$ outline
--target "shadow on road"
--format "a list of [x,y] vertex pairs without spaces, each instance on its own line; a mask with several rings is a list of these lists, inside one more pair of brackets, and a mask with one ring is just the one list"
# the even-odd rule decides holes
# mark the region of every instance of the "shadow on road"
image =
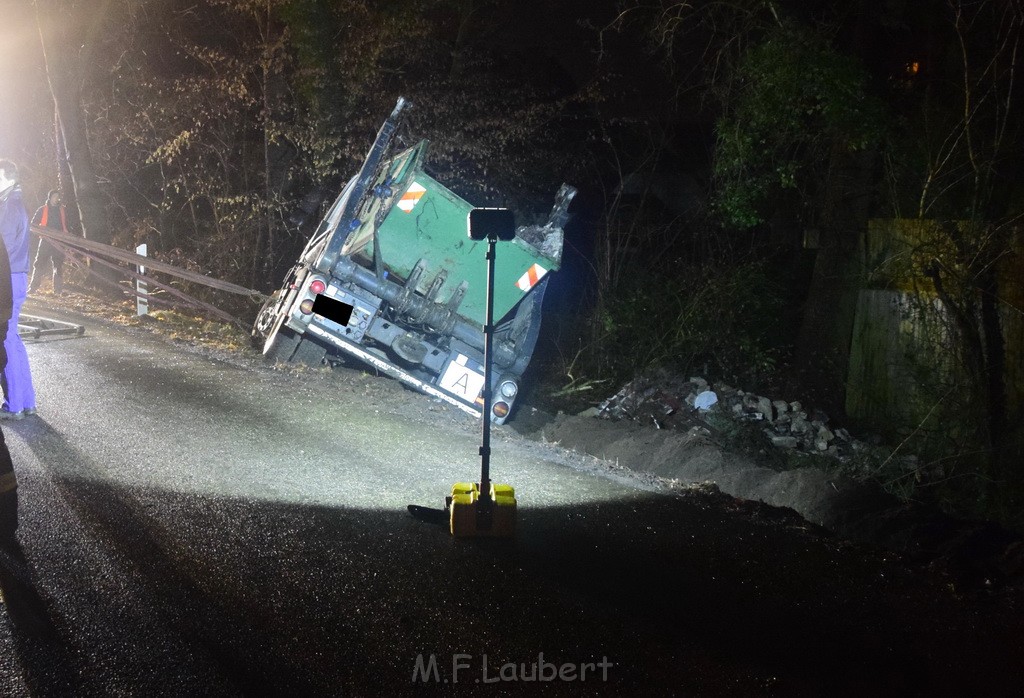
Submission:
[[[136,671],[129,693],[170,693],[174,686],[193,685],[250,695],[399,695],[473,690],[485,664],[495,677],[505,663],[576,662],[613,661],[606,691],[644,695],[756,693],[861,695],[867,693],[995,694],[1021,681],[1021,621],[993,607],[967,606],[940,587],[877,553],[846,547],[803,529],[801,520],[716,495],[657,496],[545,509],[521,500],[519,533],[514,541],[459,541],[400,510],[371,510],[272,502],[114,485],[60,434],[40,422],[28,444],[49,469],[58,496],[124,582],[112,584],[67,572],[47,594],[65,604],[54,618],[54,648],[65,642],[63,676],[48,675],[55,662],[23,642],[19,649],[34,692],[52,696],[69,676],[87,677],[83,694],[103,686],[109,666],[95,658],[111,652],[124,672]],[[473,657],[460,685],[412,682],[416,658],[435,656],[446,679],[460,653]],[[549,693],[577,693],[580,685],[553,682]],[[66,565],[61,559],[32,559],[38,567]],[[181,654],[193,659],[186,667],[174,663]],[[96,603],[87,615],[77,604]],[[82,626],[60,618],[87,618]]]
[[19,545],[0,547],[0,592],[3,598],[3,607],[11,624],[15,648],[27,681],[38,695],[74,695],[78,693],[79,684],[69,648],[59,635],[51,618],[50,608],[36,590],[37,582],[32,569]]

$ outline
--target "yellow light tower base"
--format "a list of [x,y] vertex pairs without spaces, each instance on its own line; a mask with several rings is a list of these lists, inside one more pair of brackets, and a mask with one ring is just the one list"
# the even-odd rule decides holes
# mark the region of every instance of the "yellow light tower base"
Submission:
[[452,494],[449,500],[450,524],[451,534],[456,537],[511,537],[515,535],[517,505],[513,486],[490,483],[488,496],[481,496],[479,486],[475,483],[456,483],[452,489]]

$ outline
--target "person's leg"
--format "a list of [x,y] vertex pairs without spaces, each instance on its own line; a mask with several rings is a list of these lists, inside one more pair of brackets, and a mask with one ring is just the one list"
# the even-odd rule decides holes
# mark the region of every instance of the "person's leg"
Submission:
[[28,291],[30,293],[35,292],[42,281],[43,275],[41,272],[41,266],[48,261],[47,248],[48,246],[44,240],[40,238],[38,241],[37,248],[32,267],[31,279]]
[[53,268],[53,292],[57,295],[63,295],[63,272],[64,254],[58,251],[51,245],[52,250],[51,257]]
[[4,410],[14,413],[27,409],[36,409],[35,396],[26,349],[18,333],[18,321],[21,307],[25,300],[27,289],[27,273],[13,273],[11,277],[13,308],[4,345],[7,353],[8,361],[3,373],[5,398],[3,406]]

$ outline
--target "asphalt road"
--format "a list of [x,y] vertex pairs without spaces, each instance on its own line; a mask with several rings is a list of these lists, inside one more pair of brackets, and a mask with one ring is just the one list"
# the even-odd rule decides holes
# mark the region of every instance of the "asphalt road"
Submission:
[[1021,682],[1024,630],[1014,600],[958,598],[942,582],[887,556],[825,538],[787,516],[713,495],[658,493],[604,474],[598,463],[499,429],[494,440],[493,474],[518,488],[519,532],[513,541],[461,541],[406,514],[406,504],[440,505],[451,483],[478,475],[478,424],[389,381],[347,371],[278,371],[177,346],[145,332],[88,319],[85,337],[32,343],[29,348],[39,399],[39,416],[3,425],[20,483],[20,553],[0,554],[0,583],[6,599],[0,629],[0,696],[406,695],[519,693],[632,695],[1013,694]]

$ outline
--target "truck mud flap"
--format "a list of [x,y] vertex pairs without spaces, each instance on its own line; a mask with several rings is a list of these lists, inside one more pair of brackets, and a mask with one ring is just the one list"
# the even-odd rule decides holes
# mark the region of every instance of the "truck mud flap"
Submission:
[[336,336],[312,322],[305,330],[314,334],[330,344],[372,366],[386,375],[402,382],[423,393],[442,400],[478,418],[482,416],[481,410],[472,407],[445,393],[431,384],[424,381],[360,347]]

